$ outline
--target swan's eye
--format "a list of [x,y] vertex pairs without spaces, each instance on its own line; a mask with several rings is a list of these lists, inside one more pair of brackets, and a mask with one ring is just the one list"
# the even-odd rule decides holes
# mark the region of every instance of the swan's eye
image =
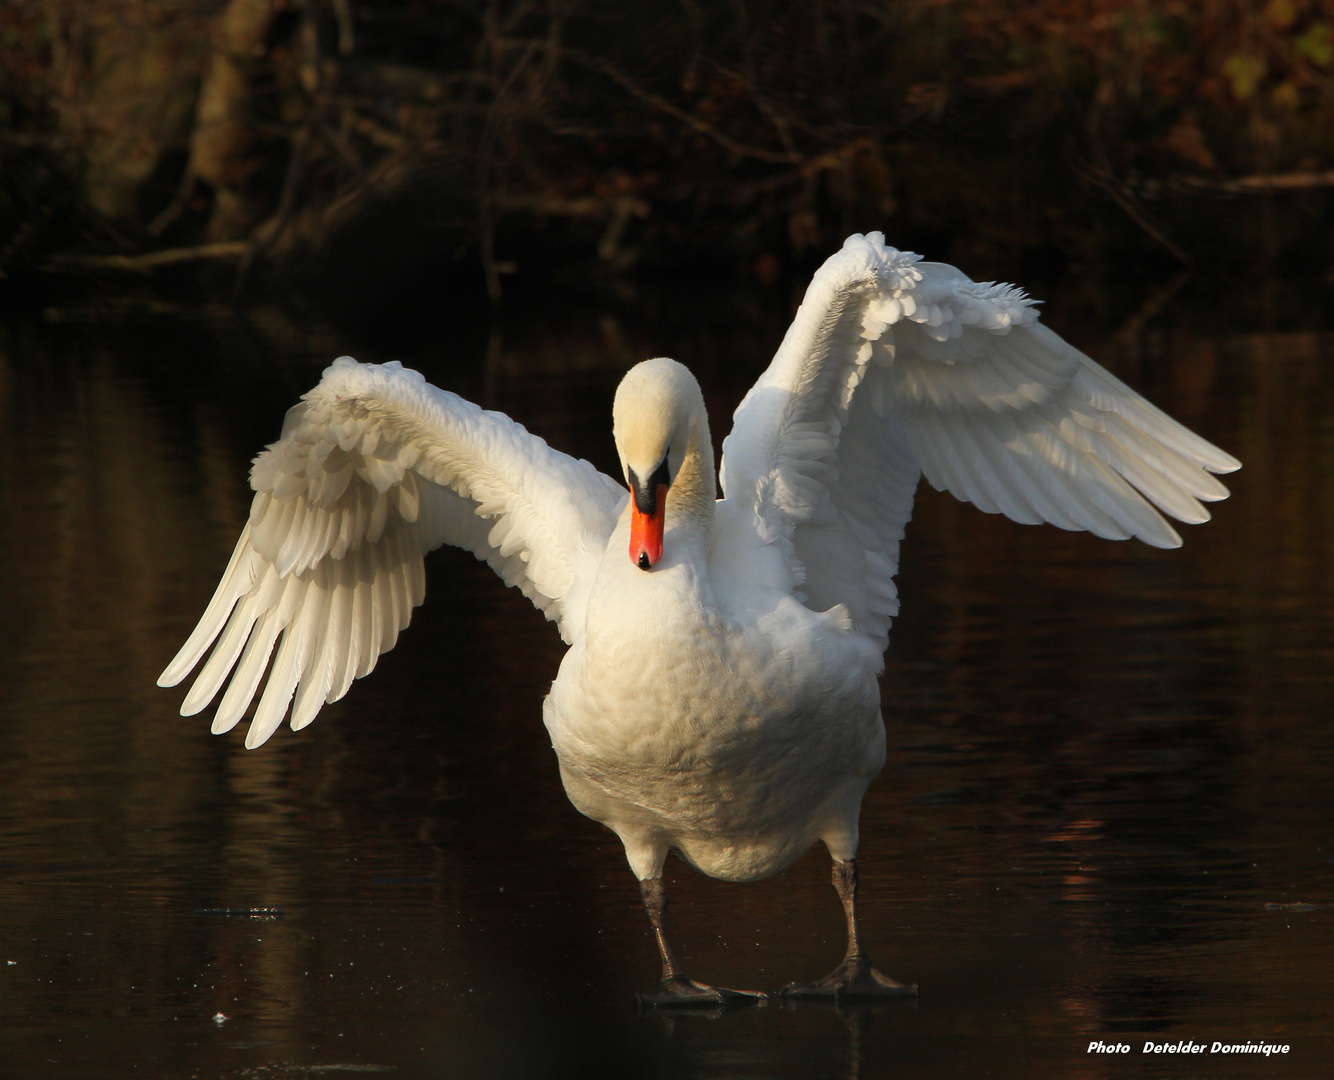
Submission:
[[627,484],[637,507],[642,514],[653,515],[660,488],[664,490],[670,486],[670,480],[667,459],[665,457],[646,482],[642,481],[633,468],[626,466]]

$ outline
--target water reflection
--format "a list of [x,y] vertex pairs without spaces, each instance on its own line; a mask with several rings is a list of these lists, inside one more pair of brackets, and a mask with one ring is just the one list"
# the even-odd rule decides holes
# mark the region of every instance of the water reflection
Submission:
[[[1334,577],[1334,339],[1317,333],[1229,334],[1194,327],[1185,301],[1179,313],[1100,356],[1179,417],[1247,462],[1229,501],[1172,554],[1007,523],[924,490],[904,548],[903,605],[884,682],[891,762],[867,798],[861,866],[868,946],[887,972],[922,985],[919,1005],[849,1013],[807,1006],[675,1019],[633,1015],[629,996],[654,978],[653,948],[618,844],[567,806],[539,717],[562,647],[541,617],[470,557],[448,550],[432,557],[428,603],[378,670],[304,733],[281,735],[256,754],[181,717],[154,681],[209,595],[249,504],[242,481],[252,453],[276,435],[283,411],[338,352],[389,359],[277,317],[27,322],[7,328],[0,355],[0,551],[8,568],[0,640],[0,1062],[8,1075],[299,1076],[317,1069],[390,1069],[403,1076],[1111,1076],[1116,1066],[1084,1051],[1096,1037],[1283,1038],[1295,1051],[1264,1075],[1312,1076],[1327,1058],[1334,970],[1330,695]],[[673,353],[699,372],[715,418],[734,407],[785,325],[784,303],[764,296],[727,310],[699,295],[646,300],[637,322],[606,309],[537,311],[463,350],[409,358],[437,382],[520,418],[548,441],[610,467],[610,395],[625,365],[648,354]],[[724,984],[776,986],[823,973],[841,946],[842,917],[818,851],[776,880],[738,888],[670,867],[678,950],[689,969]],[[281,908],[282,918],[217,917],[209,910]],[[1254,1062],[1209,1059],[1214,1074],[1254,1070]]]

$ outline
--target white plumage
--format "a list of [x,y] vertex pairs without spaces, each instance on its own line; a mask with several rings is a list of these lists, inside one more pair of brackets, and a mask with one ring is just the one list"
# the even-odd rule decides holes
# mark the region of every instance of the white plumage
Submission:
[[324,703],[338,700],[394,643],[425,594],[423,554],[447,542],[463,547],[484,560],[561,626],[577,589],[573,577],[602,548],[625,498],[625,490],[587,464],[559,453],[501,414],[491,413],[426,383],[420,375],[395,363],[376,367],[342,357],[326,370],[323,380],[286,417],[281,439],[256,458],[250,477],[256,493],[248,522],[210,605],[190,638],[158,682],[175,686],[217,642],[181,709],[184,716],[198,713],[231,677],[213,724],[215,734],[234,728],[250,705],[280,633],[283,639],[245,742],[250,749],[262,744],[280,724],[290,705],[293,729],[309,724]]
[[245,744],[261,745],[288,714],[299,729],[376,665],[425,595],[423,554],[445,542],[468,548],[541,608],[571,646],[543,710],[568,793],[578,809],[615,829],[640,880],[664,961],[664,984],[651,1001],[714,1001],[729,993],[689,982],[675,966],[662,931],[662,864],[671,849],[714,876],[744,881],[782,870],[818,839],[828,844],[849,919],[849,956],[833,975],[796,992],[876,994],[903,990],[873,971],[857,943],[853,898],[859,800],[884,759],[877,678],[896,602],[898,550],[919,476],[988,512],[1172,548],[1181,540],[1162,514],[1193,524],[1210,517],[1202,503],[1228,495],[1214,476],[1240,463],[1174,421],[1039,322],[1034,304],[1013,286],[973,283],[957,270],[894,250],[875,234],[854,236],[818,271],[774,360],[737,409],[720,471],[724,498],[716,502],[711,445],[699,387],[680,364],[660,359],[636,366],[617,391],[616,434],[623,470],[650,516],[656,482],[666,490],[660,563],[629,550],[636,503],[624,485],[551,448],[505,416],[484,411],[395,364],[372,366],[341,357],[287,417],[281,438],[254,461],[252,513],[208,610],[159,683],[174,686],[209,654],[181,710],[193,715],[225,688],[212,728],[224,733],[245,715],[273,659]]

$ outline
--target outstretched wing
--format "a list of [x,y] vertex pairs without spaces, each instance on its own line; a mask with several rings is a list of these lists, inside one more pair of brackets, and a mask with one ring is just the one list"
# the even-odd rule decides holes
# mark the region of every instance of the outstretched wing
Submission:
[[184,716],[202,711],[226,683],[212,728],[216,734],[232,729],[249,707],[273,655],[272,667],[246,738],[247,747],[259,746],[274,732],[290,706],[293,729],[307,726],[324,703],[337,700],[391,648],[425,594],[423,554],[445,542],[464,547],[492,566],[507,584],[518,586],[571,640],[581,622],[569,594],[579,563],[603,550],[627,494],[586,462],[561,454],[508,418],[429,385],[421,375],[396,363],[366,366],[343,356],[325,371],[321,383],[287,414],[281,438],[257,457],[250,475],[255,494],[250,514],[221,582],[194,632],[158,681],[164,687],[178,684],[209,649],[213,650],[182,705]]
[[845,603],[857,628],[883,644],[898,604],[892,578],[919,474],[965,501],[1025,523],[1047,522],[1113,539],[1136,537],[1160,548],[1180,545],[1180,537],[1159,512],[1192,524],[1209,519],[1202,502],[1226,498],[1228,490],[1210,474],[1233,471],[1240,463],[1176,422],[1039,322],[1033,302],[1012,286],[973,282],[956,269],[886,247],[880,233],[854,236],[818,271],[773,362],[739,407],[723,452],[722,481],[726,496],[752,506],[767,540],[783,549],[807,604],[817,610]]

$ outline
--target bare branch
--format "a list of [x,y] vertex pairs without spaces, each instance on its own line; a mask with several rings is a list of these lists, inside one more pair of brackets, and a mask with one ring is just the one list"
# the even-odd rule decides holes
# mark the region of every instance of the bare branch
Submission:
[[74,271],[97,270],[116,270],[139,273],[147,273],[161,267],[194,261],[242,259],[250,253],[251,243],[244,241],[227,241],[180,248],[168,249],[136,255],[97,254],[59,254],[51,256],[47,263],[48,269]]

